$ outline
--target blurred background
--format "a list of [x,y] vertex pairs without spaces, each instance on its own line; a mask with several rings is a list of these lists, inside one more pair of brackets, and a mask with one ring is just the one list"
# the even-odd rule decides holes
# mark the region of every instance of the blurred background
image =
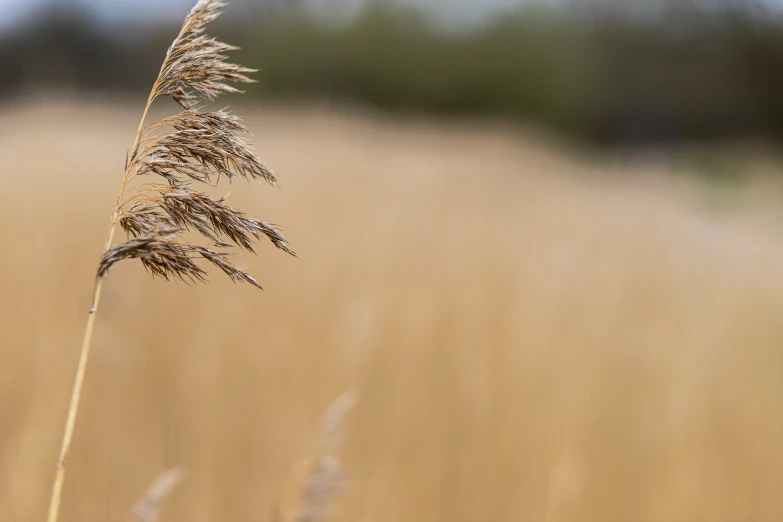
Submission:
[[[161,520],[197,522],[283,520],[297,490],[296,471],[316,442],[320,413],[347,388],[362,398],[346,423],[343,459],[352,479],[334,519],[357,522],[427,521],[770,522],[783,518],[783,285],[783,3],[777,0],[235,0],[209,32],[243,48],[231,58],[260,71],[246,95],[217,100],[246,119],[259,155],[280,174],[282,192],[256,186],[233,186],[232,205],[283,227],[302,259],[289,259],[267,247],[238,259],[266,287],[263,293],[213,275],[211,285],[190,287],[151,279],[135,261],[117,265],[107,283],[66,483],[63,520],[123,521],[156,473],[181,464],[188,476],[172,497]],[[43,520],[92,287],[111,205],[149,88],[192,0],[0,0],[0,417],[0,521]],[[160,118],[177,110],[172,101],[160,100],[151,116]]]
[[[246,49],[237,59],[263,71],[262,80],[250,93],[257,99],[297,102],[304,100],[347,102],[393,111],[448,115],[494,116],[536,125],[591,144],[671,143],[675,141],[750,137],[781,138],[783,117],[781,59],[783,4],[775,0],[426,0],[243,0],[234,3],[216,32]],[[11,96],[37,88],[118,94],[146,92],[182,12],[189,8],[190,0],[3,0],[1,94]]]

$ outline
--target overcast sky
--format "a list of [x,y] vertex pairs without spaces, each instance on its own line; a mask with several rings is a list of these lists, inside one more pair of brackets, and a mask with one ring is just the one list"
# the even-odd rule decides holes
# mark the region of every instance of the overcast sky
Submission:
[[[74,6],[85,7],[99,19],[110,23],[122,20],[166,19],[177,20],[191,8],[196,0],[0,0],[0,28],[12,26],[31,16],[43,6],[54,3],[58,3],[65,6]],[[525,2],[548,2],[560,0],[397,0],[403,2],[425,5],[447,16],[461,18],[480,17],[501,8],[505,8]],[[347,8],[360,4],[363,0],[305,0],[324,7]],[[254,4],[263,4],[266,0],[228,0],[235,4],[244,4],[250,7]]]
[[[0,29],[7,28],[29,18],[47,4],[58,3],[64,6],[76,6],[88,9],[98,20],[108,23],[123,21],[155,20],[179,20],[194,4],[196,0],[0,0]],[[497,10],[517,5],[534,3],[555,4],[566,2],[578,3],[579,0],[396,0],[400,2],[429,7],[448,19],[459,21],[478,19]],[[365,0],[303,0],[327,8],[349,8],[360,4]],[[707,5],[718,2],[735,1],[754,2],[770,6],[783,7],[783,0],[673,0]],[[228,0],[234,4],[245,5],[249,7],[260,5],[270,0]],[[667,0],[643,0],[646,5]],[[615,0],[622,4],[629,0]],[[286,0],[271,0],[281,2]]]

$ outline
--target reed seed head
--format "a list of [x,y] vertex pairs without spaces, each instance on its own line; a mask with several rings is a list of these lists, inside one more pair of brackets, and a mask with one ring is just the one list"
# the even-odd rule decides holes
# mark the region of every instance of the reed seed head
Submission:
[[227,4],[218,0],[200,0],[186,18],[179,37],[172,45],[156,86],[156,94],[170,96],[185,109],[191,108],[203,98],[211,100],[221,94],[239,92],[231,83],[250,83],[254,81],[246,75],[257,71],[227,62],[225,53],[238,48],[203,35],[205,26],[216,19]]
[[184,471],[180,468],[174,468],[158,476],[145,493],[143,497],[137,502],[132,511],[133,519],[139,522],[157,522],[162,506],[165,501],[171,494],[176,486],[184,479],[185,475]]
[[329,517],[337,500],[342,494],[348,484],[348,476],[337,455],[341,444],[341,429],[348,414],[355,406],[358,399],[354,393],[346,392],[333,402],[328,408],[322,419],[319,445],[301,484],[296,504],[289,517],[289,522],[318,522]]
[[[159,96],[170,96],[183,107],[182,112],[142,127],[127,162],[123,187],[138,176],[152,176],[152,181],[135,190],[114,209],[115,222],[129,235],[126,242],[108,249],[99,266],[98,277],[106,277],[114,264],[125,259],[139,259],[150,274],[169,280],[175,279],[189,283],[206,281],[206,272],[196,261],[207,261],[237,282],[246,282],[261,288],[253,277],[233,265],[224,249],[236,247],[255,253],[254,242],[266,238],[277,248],[291,255],[296,255],[277,226],[247,216],[241,211],[227,205],[224,198],[216,199],[193,188],[194,184],[216,186],[222,178],[230,182],[238,177],[247,180],[259,180],[277,186],[276,175],[255,154],[245,138],[249,131],[240,118],[225,110],[201,111],[205,104],[221,94],[239,92],[232,84],[253,82],[247,75],[255,71],[228,62],[226,53],[237,48],[204,35],[206,24],[216,19],[226,4],[218,0],[200,0],[187,16],[179,34],[170,47],[152,91],[148,106]],[[210,248],[191,243],[184,234],[189,231],[196,232],[208,240]]]

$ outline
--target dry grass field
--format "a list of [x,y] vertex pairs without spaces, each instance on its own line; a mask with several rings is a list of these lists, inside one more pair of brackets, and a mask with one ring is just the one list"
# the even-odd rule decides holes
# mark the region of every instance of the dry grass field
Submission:
[[[321,411],[346,388],[358,391],[362,400],[347,421],[344,457],[353,481],[336,519],[354,522],[776,522],[783,519],[783,239],[774,184],[750,181],[726,204],[708,188],[669,178],[666,166],[605,160],[580,161],[527,135],[492,125],[396,120],[340,111],[247,108],[243,108],[260,155],[281,174],[282,192],[259,186],[236,192],[231,199],[250,214],[282,225],[302,259],[290,259],[267,246],[241,259],[266,289],[263,293],[213,273],[210,286],[185,286],[151,280],[136,261],[117,266],[108,280],[65,490],[63,521],[126,521],[131,506],[159,471],[181,464],[189,474],[162,514],[165,522],[272,521],[290,496],[291,474],[311,446]],[[139,103],[27,102],[0,108],[0,452],[0,522],[43,520],[84,321],[112,200],[139,115]]]

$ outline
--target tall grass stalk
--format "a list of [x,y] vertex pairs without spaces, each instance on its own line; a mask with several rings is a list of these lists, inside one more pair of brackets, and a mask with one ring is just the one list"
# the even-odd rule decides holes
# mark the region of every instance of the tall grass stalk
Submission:
[[[253,252],[254,241],[265,237],[281,250],[295,255],[276,226],[251,218],[225,204],[225,198],[215,199],[192,188],[194,184],[216,185],[222,177],[231,180],[237,177],[260,180],[276,185],[276,175],[260,161],[242,136],[247,130],[239,118],[225,111],[204,111],[205,104],[224,93],[241,92],[230,84],[253,82],[247,75],[255,71],[226,61],[225,53],[237,48],[203,35],[205,26],[218,17],[225,4],[219,0],[200,0],[187,16],[179,33],[168,50],[145,106],[132,148],[126,159],[125,170],[112,210],[106,241],[95,284],[69,407],[50,501],[47,522],[58,522],[63,488],[104,281],[113,265],[125,259],[139,259],[151,275],[188,282],[205,282],[206,271],[195,261],[207,261],[234,280],[261,287],[252,276],[231,263],[226,249],[236,246]],[[150,124],[145,123],[154,100],[168,95],[182,107],[180,113]],[[184,236],[187,231],[197,232],[207,239],[209,247],[196,244]],[[114,237],[118,226],[127,233],[127,242],[114,246]],[[153,178],[153,182],[133,188],[131,182],[141,176]]]

